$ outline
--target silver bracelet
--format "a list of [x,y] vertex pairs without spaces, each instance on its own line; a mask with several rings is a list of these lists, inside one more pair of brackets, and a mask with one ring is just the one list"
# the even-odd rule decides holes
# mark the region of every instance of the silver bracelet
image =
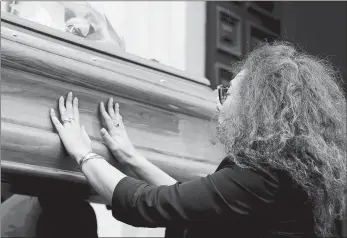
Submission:
[[87,154],[83,156],[81,160],[79,161],[79,165],[81,169],[82,167],[82,165],[87,161],[91,159],[102,159],[106,161],[108,161],[105,158],[97,154],[92,152],[88,152]]

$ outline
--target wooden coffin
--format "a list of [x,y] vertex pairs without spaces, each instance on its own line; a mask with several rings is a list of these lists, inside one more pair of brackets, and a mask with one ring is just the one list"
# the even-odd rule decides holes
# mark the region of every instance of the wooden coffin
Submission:
[[1,162],[2,183],[10,183],[13,192],[34,195],[48,188],[63,187],[98,202],[98,198],[90,187],[74,160],[68,157],[52,124],[49,115],[49,109],[54,108],[58,113],[58,97],[72,91],[79,99],[81,121],[92,140],[93,150],[106,158],[111,163],[129,175],[134,176],[132,172],[116,163],[102,141],[100,134],[101,125],[98,106],[101,101],[106,102],[110,96],[120,104],[120,111],[129,135],[136,148],[147,158],[179,181],[184,181],[209,174],[215,170],[222,157],[221,147],[212,145],[210,140],[209,121],[216,109],[215,96],[206,79],[194,78],[181,71],[122,52],[116,52],[104,45],[88,41],[68,33],[64,33],[2,12],[1,35]]

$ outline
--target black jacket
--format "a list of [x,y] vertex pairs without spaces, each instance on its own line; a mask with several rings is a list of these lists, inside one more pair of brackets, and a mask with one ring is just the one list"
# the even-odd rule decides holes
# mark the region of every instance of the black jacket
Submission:
[[116,219],[133,226],[142,227],[166,227],[166,238],[172,238],[213,237],[217,238],[222,237],[262,237],[266,238],[279,237],[313,237],[314,224],[313,220],[312,205],[305,192],[294,186],[292,181],[285,172],[277,171],[268,171],[256,169],[242,169],[232,162],[226,157],[221,163],[213,174],[195,180],[182,183],[178,182],[170,186],[156,186],[150,185],[143,181],[128,177],[123,178],[116,187],[113,194],[112,213]]

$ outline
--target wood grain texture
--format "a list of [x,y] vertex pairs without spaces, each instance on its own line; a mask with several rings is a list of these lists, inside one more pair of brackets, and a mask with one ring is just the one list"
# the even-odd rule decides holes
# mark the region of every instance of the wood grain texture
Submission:
[[[106,102],[110,96],[120,104],[120,111],[130,138],[141,154],[178,180],[183,181],[212,173],[223,157],[221,146],[212,146],[209,133],[209,118],[214,113],[215,107],[210,88],[200,84],[130,63],[112,59],[89,51],[61,45],[44,36],[14,27],[1,25],[1,76],[2,80],[1,93],[1,143],[2,171],[7,181],[16,185],[17,190],[23,193],[39,191],[41,181],[60,181],[64,184],[69,184],[83,190],[86,196],[91,196],[95,192],[86,189],[87,183],[74,162],[67,156],[50,120],[49,109],[53,108],[58,112],[58,97],[72,91],[79,99],[80,119],[92,141],[94,151],[104,156],[107,160],[130,176],[135,176],[132,172],[116,163],[103,143],[100,134],[101,125],[98,105],[101,101]],[[24,190],[23,183],[24,179],[27,183]]]
[[177,78],[181,78],[186,80],[191,81],[205,85],[210,85],[209,79],[198,77],[195,75],[179,70],[175,68],[142,58],[138,56],[134,55],[121,51],[113,49],[110,45],[99,42],[89,40],[76,36],[72,34],[63,32],[44,25],[39,24],[35,22],[27,20],[6,12],[1,11],[1,15],[2,25],[11,24],[11,27],[18,26],[22,30],[27,29],[31,32],[38,32],[41,36],[45,35],[49,35],[50,39],[57,39],[61,43],[67,42],[71,45],[76,46],[80,46],[85,49],[91,49],[95,52],[100,52],[104,55],[110,55],[114,58],[118,58],[125,62],[130,62],[145,66],[147,68],[153,69],[158,72],[163,72],[167,74],[173,75]]
[[198,117],[209,118],[215,109],[215,105],[212,91],[210,88],[200,84],[194,83],[135,65],[126,64],[110,60],[104,57],[98,57],[93,54],[67,47],[15,30],[1,26],[2,45],[1,49],[2,61],[2,66],[7,66],[40,75],[88,88],[97,89],[102,92],[107,92],[121,96],[132,100],[139,101],[158,107],[188,114]]

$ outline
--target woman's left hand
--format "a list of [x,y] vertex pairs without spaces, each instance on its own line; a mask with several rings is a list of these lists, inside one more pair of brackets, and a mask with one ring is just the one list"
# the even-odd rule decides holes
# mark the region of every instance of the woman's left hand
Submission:
[[72,92],[69,92],[67,98],[65,107],[64,98],[62,95],[59,99],[59,107],[61,118],[63,125],[58,119],[53,109],[51,109],[50,115],[53,123],[69,155],[73,158],[78,162],[83,156],[92,151],[91,145],[91,141],[85,130],[84,126],[80,126],[79,119],[78,100],[76,96],[73,100]]

